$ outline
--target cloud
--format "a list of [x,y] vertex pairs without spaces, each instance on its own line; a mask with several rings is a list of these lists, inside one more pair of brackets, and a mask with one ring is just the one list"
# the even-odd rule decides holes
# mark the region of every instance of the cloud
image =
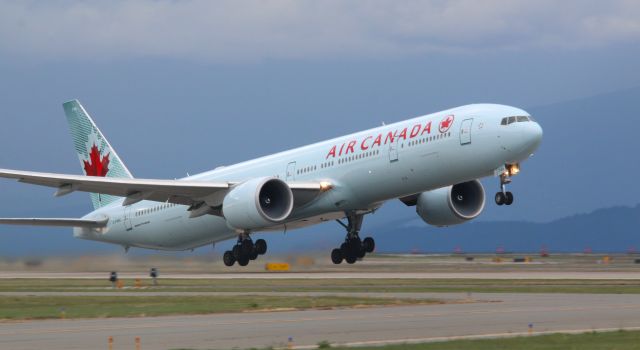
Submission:
[[376,57],[380,58],[443,52],[486,52],[499,50],[574,49],[605,46],[618,43],[637,43],[640,38],[640,2],[632,0],[592,1],[500,1],[496,0],[412,1],[310,1],[293,0],[273,1],[204,1],[200,0],[168,1],[0,1],[0,53],[4,56],[31,57],[41,59],[123,59],[149,56],[222,62],[255,61],[274,59],[303,59],[307,60]]

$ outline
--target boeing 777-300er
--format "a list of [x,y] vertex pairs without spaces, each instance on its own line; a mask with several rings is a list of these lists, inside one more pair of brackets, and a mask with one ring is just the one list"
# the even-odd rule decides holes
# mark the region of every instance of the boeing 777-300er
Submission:
[[351,264],[374,250],[375,242],[371,237],[361,239],[359,235],[364,216],[377,210],[386,201],[398,199],[408,206],[415,206],[417,214],[428,224],[442,226],[461,224],[477,217],[485,207],[485,192],[478,178],[498,176],[500,187],[494,198],[497,205],[512,205],[514,198],[505,187],[520,170],[520,163],[530,157],[540,144],[543,132],[540,126],[522,109],[496,104],[476,104],[459,107],[355,133],[175,180],[134,178],[114,149],[97,127],[79,101],[73,100],[63,106],[84,175],[71,175],[0,169],[0,177],[16,179],[21,182],[57,188],[56,197],[78,191],[89,192],[95,210],[81,218],[18,218],[0,219],[1,224],[74,227],[74,237],[121,245],[126,249],[134,247],[162,250],[186,250],[237,237],[237,244],[222,256],[227,267],[237,264],[244,266],[268,250],[265,239],[253,241],[250,235],[256,232],[289,230],[335,220],[347,231],[345,241],[331,252],[331,259],[336,265],[344,261]]

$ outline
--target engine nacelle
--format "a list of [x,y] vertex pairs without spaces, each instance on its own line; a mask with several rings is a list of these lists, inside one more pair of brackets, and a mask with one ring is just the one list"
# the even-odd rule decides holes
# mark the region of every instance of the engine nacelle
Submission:
[[436,226],[449,226],[463,223],[469,220],[476,218],[483,210],[485,203],[485,193],[482,184],[477,180],[466,182],[422,193],[417,197],[416,210],[418,214],[426,223]]
[[228,226],[234,229],[245,230],[250,230],[268,227],[281,222],[288,218],[292,211],[294,202],[293,193],[287,184],[282,180],[275,178],[256,178],[243,183],[233,188],[225,197],[223,201],[222,210]]

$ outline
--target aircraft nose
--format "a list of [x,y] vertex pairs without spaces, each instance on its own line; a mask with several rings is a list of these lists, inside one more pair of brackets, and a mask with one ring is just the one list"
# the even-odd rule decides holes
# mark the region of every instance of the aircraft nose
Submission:
[[542,140],[543,135],[543,131],[540,125],[536,122],[529,122],[531,123],[526,123],[526,127],[522,131],[522,138],[524,149],[527,153],[532,154],[539,146]]

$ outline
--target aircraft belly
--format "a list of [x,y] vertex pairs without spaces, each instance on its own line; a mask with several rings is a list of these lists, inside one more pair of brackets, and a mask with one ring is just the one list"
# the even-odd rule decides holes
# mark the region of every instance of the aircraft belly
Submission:
[[84,239],[94,240],[128,246],[162,250],[186,250],[235,237],[235,233],[228,228],[223,218],[211,215],[190,219],[185,211],[176,211],[175,216],[170,213],[163,215],[155,215],[133,218],[131,229],[126,230],[118,225],[112,225],[105,233],[89,232],[79,232],[76,237]]

